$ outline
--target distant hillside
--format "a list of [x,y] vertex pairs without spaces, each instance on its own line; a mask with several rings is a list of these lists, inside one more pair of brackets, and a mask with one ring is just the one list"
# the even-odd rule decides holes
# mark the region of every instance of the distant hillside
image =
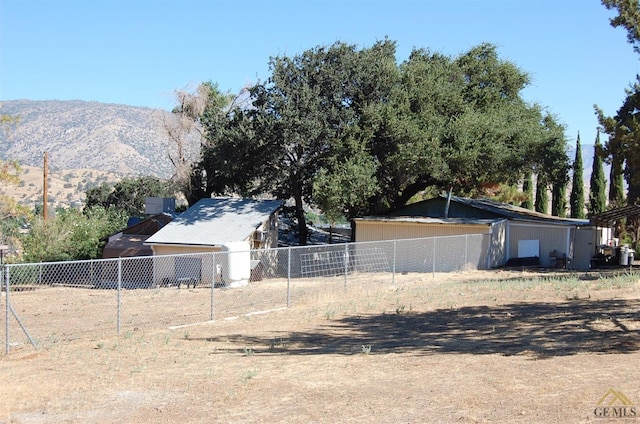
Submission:
[[153,109],[85,101],[43,101],[14,100],[1,102],[0,114],[20,117],[19,124],[10,131],[0,132],[0,159],[16,159],[23,165],[42,167],[44,151],[48,153],[50,170],[92,169],[127,176],[149,175],[165,178],[171,176],[171,166],[166,152],[168,147],[167,138],[163,129],[163,115],[168,112]]
[[[48,204],[53,207],[83,206],[85,199],[86,190],[104,183],[114,183],[122,179],[122,175],[90,169],[75,169],[73,170],[57,170],[48,174]],[[12,197],[21,204],[33,208],[38,205],[42,205],[43,199],[44,174],[42,167],[23,166],[19,184],[15,185],[11,184],[0,185],[0,194]]]

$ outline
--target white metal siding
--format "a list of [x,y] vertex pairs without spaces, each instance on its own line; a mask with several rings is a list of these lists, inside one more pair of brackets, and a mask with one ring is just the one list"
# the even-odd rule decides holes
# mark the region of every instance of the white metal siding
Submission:
[[550,264],[549,254],[554,250],[567,256],[569,248],[568,241],[569,240],[568,231],[573,227],[535,224],[528,224],[514,223],[512,220],[509,225],[509,258],[518,258],[518,240],[539,240],[540,250],[540,265],[547,268]]

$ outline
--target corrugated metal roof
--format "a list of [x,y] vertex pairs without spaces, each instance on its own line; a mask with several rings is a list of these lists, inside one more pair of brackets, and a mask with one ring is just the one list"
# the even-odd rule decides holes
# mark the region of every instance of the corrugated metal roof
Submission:
[[285,203],[280,200],[256,200],[240,198],[206,198],[199,201],[148,239],[145,244],[197,245],[202,246],[218,246],[226,243],[244,240],[253,234],[256,229]]
[[552,223],[564,225],[572,225],[585,226],[590,224],[589,220],[585,219],[563,218],[545,214],[520,207],[488,199],[474,199],[455,196],[451,196],[451,201],[453,201],[500,215],[510,219],[517,220],[541,222]]
[[503,218],[491,219],[458,218],[447,218],[449,219],[442,218],[426,217],[404,216],[368,216],[370,217],[357,218],[353,221],[395,222],[406,223],[427,223],[431,224],[454,225],[490,225],[504,220]]

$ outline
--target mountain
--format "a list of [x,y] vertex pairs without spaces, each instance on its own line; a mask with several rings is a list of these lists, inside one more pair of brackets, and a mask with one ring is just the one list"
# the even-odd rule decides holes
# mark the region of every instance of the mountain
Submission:
[[168,112],[156,109],[81,101],[46,101],[12,100],[1,102],[0,114],[19,118],[19,123],[13,127],[0,132],[0,159],[14,159],[24,166],[42,167],[44,152],[48,153],[49,169],[92,169],[127,176],[154,176],[167,179],[171,174],[171,164],[166,153],[169,146],[163,126],[163,118]]

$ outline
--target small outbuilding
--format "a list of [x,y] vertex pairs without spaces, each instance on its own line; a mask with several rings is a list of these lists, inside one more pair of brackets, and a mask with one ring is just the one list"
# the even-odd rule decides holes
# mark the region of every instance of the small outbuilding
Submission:
[[245,242],[250,249],[273,247],[278,247],[278,213],[285,202],[278,200],[257,200],[242,198],[203,198],[145,241],[145,245],[150,246],[155,255],[195,253],[222,251],[224,246],[230,243]]
[[[284,202],[280,200],[257,200],[242,198],[206,198],[200,200],[144,242],[151,248],[154,255],[174,255],[171,262],[156,266],[154,279],[164,281],[209,281],[213,278],[218,282],[233,285],[241,285],[248,282],[252,270],[259,265],[250,261],[250,250],[278,247],[278,214]],[[212,264],[203,262],[203,258],[192,254],[213,252],[226,252],[216,265],[215,278]]]
[[109,236],[103,251],[103,258],[133,257],[138,256],[149,256],[153,255],[153,251],[151,247],[145,244],[146,240],[170,222],[173,220],[173,215],[166,213],[159,213],[137,222],[118,232]]
[[483,250],[488,257],[481,259],[481,265],[486,264],[490,267],[502,266],[511,263],[535,263],[545,267],[555,266],[583,270],[589,269],[591,259],[602,235],[598,233],[599,229],[587,220],[555,217],[489,199],[475,199],[453,196],[442,196],[415,203],[390,211],[382,216],[366,217],[354,220],[356,241],[366,241],[432,237],[475,234],[486,234],[488,238]]

